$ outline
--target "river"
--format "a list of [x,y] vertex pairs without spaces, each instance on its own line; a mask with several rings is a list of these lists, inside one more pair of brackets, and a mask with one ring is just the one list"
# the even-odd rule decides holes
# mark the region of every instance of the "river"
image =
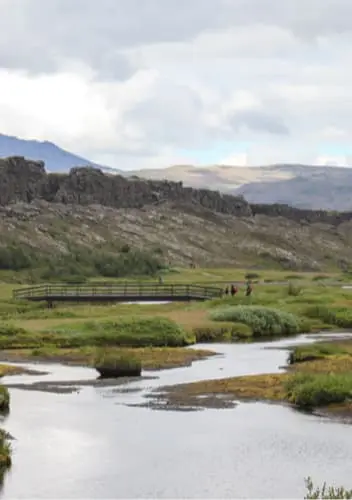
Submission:
[[[146,373],[156,378],[138,380],[123,386],[98,387],[82,386],[78,393],[64,394],[16,389],[11,389],[11,412],[3,425],[16,439],[13,443],[13,467],[6,477],[1,498],[61,498],[304,498],[304,478],[310,474],[316,483],[327,482],[351,487],[352,453],[352,426],[297,412],[288,407],[258,403],[241,403],[232,409],[211,409],[191,412],[159,411],[127,405],[141,402],[146,394],[159,386],[211,378],[282,371],[288,351],[274,348],[315,340],[313,335],[306,335],[293,339],[254,344],[202,345],[223,355],[196,362],[190,367]],[[25,375],[3,378],[4,384],[45,380],[91,380],[98,376],[93,369],[55,365],[40,365],[40,369],[49,371],[50,375],[34,376]]]

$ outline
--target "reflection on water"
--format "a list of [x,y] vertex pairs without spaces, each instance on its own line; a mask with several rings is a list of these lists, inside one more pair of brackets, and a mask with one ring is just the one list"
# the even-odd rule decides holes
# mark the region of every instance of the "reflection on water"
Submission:
[[[11,389],[11,412],[6,422],[6,428],[15,438],[12,471],[7,475],[2,496],[8,498],[177,498],[183,497],[224,498],[272,498],[303,497],[305,476],[310,475],[318,482],[325,481],[350,486],[350,474],[352,463],[352,432],[349,426],[293,411],[289,408],[255,403],[244,403],[231,410],[209,410],[191,413],[154,411],[143,408],[130,408],[126,404],[141,402],[145,394],[158,386],[211,378],[279,371],[287,356],[287,351],[264,348],[291,346],[295,341],[291,339],[271,343],[205,346],[223,354],[206,360],[196,362],[190,367],[152,373],[159,378],[132,382],[122,387],[82,387],[79,394],[55,394]],[[40,377],[18,376],[4,379],[9,382],[49,380],[88,380],[96,377],[96,371],[88,369],[50,365],[40,367],[53,373]],[[312,336],[304,336],[295,342],[312,342]]]

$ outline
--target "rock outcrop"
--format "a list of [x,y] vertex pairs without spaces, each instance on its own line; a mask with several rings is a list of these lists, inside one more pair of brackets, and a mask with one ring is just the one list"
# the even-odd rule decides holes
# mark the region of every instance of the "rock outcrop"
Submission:
[[352,212],[331,212],[320,210],[299,209],[286,205],[249,204],[243,197],[224,194],[207,189],[197,189],[189,187],[184,187],[182,182],[154,180],[147,180],[136,177],[127,178],[120,175],[114,175],[104,174],[101,170],[92,167],[74,168],[67,174],[46,173],[44,162],[27,160],[22,157],[12,157],[5,159],[0,159],[0,206],[6,206],[17,203],[30,203],[41,200],[51,203],[86,206],[91,205],[99,205],[115,208],[126,208],[137,209],[146,206],[170,203],[177,207],[193,207],[197,211],[204,209],[207,213],[213,212],[240,217],[249,217],[259,215],[263,215],[276,218],[283,217],[298,223],[306,223],[310,224],[321,223],[336,226],[352,220]]
[[43,200],[55,203],[87,205],[97,204],[115,208],[141,208],[146,205],[157,204],[167,202],[188,203],[195,204],[216,212],[241,216],[251,216],[250,206],[243,198],[229,195],[223,195],[218,192],[204,189],[199,190],[183,186],[182,182],[158,181],[148,181],[137,178],[129,179],[119,175],[108,175],[97,169],[89,167],[71,169],[69,174],[47,174],[43,162],[29,161],[22,157],[11,157],[0,161],[0,206],[21,202],[30,203],[35,200]]
[[265,215],[271,217],[283,217],[299,223],[305,222],[310,224],[321,223],[336,226],[342,223],[352,220],[352,212],[340,212],[317,210],[301,209],[282,204],[250,204],[251,210],[253,215]]

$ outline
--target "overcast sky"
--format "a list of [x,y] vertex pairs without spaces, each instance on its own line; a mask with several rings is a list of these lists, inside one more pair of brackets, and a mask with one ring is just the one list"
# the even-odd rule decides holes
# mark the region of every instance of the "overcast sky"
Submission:
[[352,0],[0,0],[0,133],[51,141],[68,150],[102,164],[124,169],[167,166],[175,163],[253,165],[281,162],[332,163],[346,164],[352,156]]

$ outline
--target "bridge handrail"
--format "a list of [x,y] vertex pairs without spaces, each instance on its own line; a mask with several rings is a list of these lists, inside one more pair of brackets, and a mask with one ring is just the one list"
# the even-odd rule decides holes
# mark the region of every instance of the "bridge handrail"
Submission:
[[220,288],[212,286],[203,286],[195,284],[185,283],[175,283],[169,284],[128,282],[122,283],[99,282],[95,283],[73,283],[68,284],[58,283],[39,285],[17,289],[12,292],[15,299],[23,299],[36,297],[69,296],[75,297],[84,296],[105,296],[109,295],[136,296],[141,296],[150,295],[156,297],[162,295],[207,297],[212,298],[221,296],[222,292]]

